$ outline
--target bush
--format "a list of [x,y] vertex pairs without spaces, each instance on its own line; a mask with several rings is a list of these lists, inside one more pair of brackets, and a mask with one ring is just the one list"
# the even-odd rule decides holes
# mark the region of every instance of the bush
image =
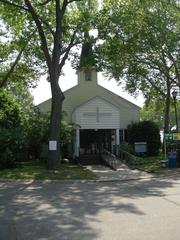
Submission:
[[130,144],[134,144],[136,142],[147,142],[147,154],[150,156],[157,155],[159,152],[161,146],[160,137],[160,132],[158,127],[154,122],[150,121],[141,121],[143,122],[136,123],[132,123],[132,124],[128,126],[128,141]]
[[19,128],[15,129],[9,129],[1,128],[0,131],[0,169],[9,168],[14,166],[15,165],[15,161],[20,160],[25,157],[24,154],[23,136],[20,129]]
[[18,105],[6,92],[2,92],[2,89],[0,92],[0,128],[4,128],[8,129],[9,128],[16,128],[20,126],[21,122],[20,114],[20,110]]
[[135,154],[134,153],[133,145],[128,143],[124,141],[123,141],[120,146],[122,150],[123,150],[131,154]]
[[23,135],[21,131],[21,120],[19,106],[6,92],[1,90],[0,93],[0,169],[12,167],[15,165],[15,161],[20,159],[21,156],[23,152],[22,150],[23,142]]
[[44,152],[42,153],[43,157],[43,160],[45,160],[45,151],[44,149],[48,142],[48,138],[49,120],[49,116],[48,114],[44,114],[40,112],[36,109],[35,109],[30,113],[28,121],[24,124],[24,131],[26,142],[28,154],[28,158],[31,159],[40,159],[41,157],[41,152]]
[[[46,114],[42,113],[37,109],[35,109],[31,114],[28,121],[25,126],[26,138],[28,149],[28,154],[29,158],[38,159],[45,161],[47,160],[48,152],[48,135],[50,118],[49,114]],[[74,126],[71,124],[66,123],[64,120],[61,120],[61,129],[60,142],[61,154],[63,158],[68,156],[68,148],[69,144],[71,144],[73,137],[74,130]]]

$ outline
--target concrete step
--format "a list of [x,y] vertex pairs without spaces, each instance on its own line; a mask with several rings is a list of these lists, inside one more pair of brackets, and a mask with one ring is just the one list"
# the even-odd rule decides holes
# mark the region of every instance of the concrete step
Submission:
[[78,160],[78,164],[79,163],[83,165],[92,165],[101,164],[100,157],[99,155],[93,154],[83,154],[82,156],[81,154]]

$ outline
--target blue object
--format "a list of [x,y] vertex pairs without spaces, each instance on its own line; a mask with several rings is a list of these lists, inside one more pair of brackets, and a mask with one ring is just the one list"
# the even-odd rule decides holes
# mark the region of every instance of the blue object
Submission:
[[171,168],[176,168],[176,153],[169,153],[168,156],[168,166]]

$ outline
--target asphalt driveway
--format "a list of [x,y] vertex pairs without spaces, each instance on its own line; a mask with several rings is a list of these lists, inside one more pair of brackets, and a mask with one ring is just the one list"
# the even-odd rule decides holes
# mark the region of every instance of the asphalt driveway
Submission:
[[0,181],[0,240],[90,240],[94,239],[109,240],[155,240],[159,239],[168,240],[179,240],[180,236],[180,177],[179,175],[170,178],[152,179],[126,182],[116,181],[112,182],[82,183],[77,182],[73,183],[64,183],[54,182],[48,183],[36,182]]

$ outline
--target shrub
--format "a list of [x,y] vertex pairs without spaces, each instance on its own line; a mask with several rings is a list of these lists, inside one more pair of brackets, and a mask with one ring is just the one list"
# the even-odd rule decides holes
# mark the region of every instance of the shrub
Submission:
[[24,147],[23,142],[23,136],[20,129],[19,128],[15,129],[10,129],[0,128],[0,169],[9,168],[14,166],[15,165],[15,161],[20,160],[23,158],[24,158],[24,154],[23,147]]
[[1,90],[0,93],[0,169],[4,168],[13,167],[15,163],[16,160],[19,160],[20,156],[23,152],[22,149],[23,143],[23,137],[20,126],[21,126],[21,120],[19,106],[6,92]]
[[0,90],[0,128],[7,128],[5,129],[12,128],[16,128],[20,126],[21,122],[19,106],[18,105],[7,93]]
[[147,142],[147,154],[151,156],[151,155],[155,155],[158,154],[161,146],[160,137],[160,132],[158,127],[154,122],[150,121],[144,121],[137,123],[133,123],[128,126],[128,141],[130,144],[134,144],[134,142]]
[[120,145],[121,149],[131,154],[135,154],[134,153],[133,145],[128,143],[124,141],[120,143],[122,144]]
[[[34,109],[30,114],[28,120],[24,125],[24,129],[26,142],[28,154],[28,158],[39,159],[41,158],[41,154],[42,150],[44,152],[44,146],[47,145],[48,141],[49,118],[49,116],[48,114],[44,114],[40,112],[36,109]],[[44,153],[43,154],[43,159],[46,158]]]

